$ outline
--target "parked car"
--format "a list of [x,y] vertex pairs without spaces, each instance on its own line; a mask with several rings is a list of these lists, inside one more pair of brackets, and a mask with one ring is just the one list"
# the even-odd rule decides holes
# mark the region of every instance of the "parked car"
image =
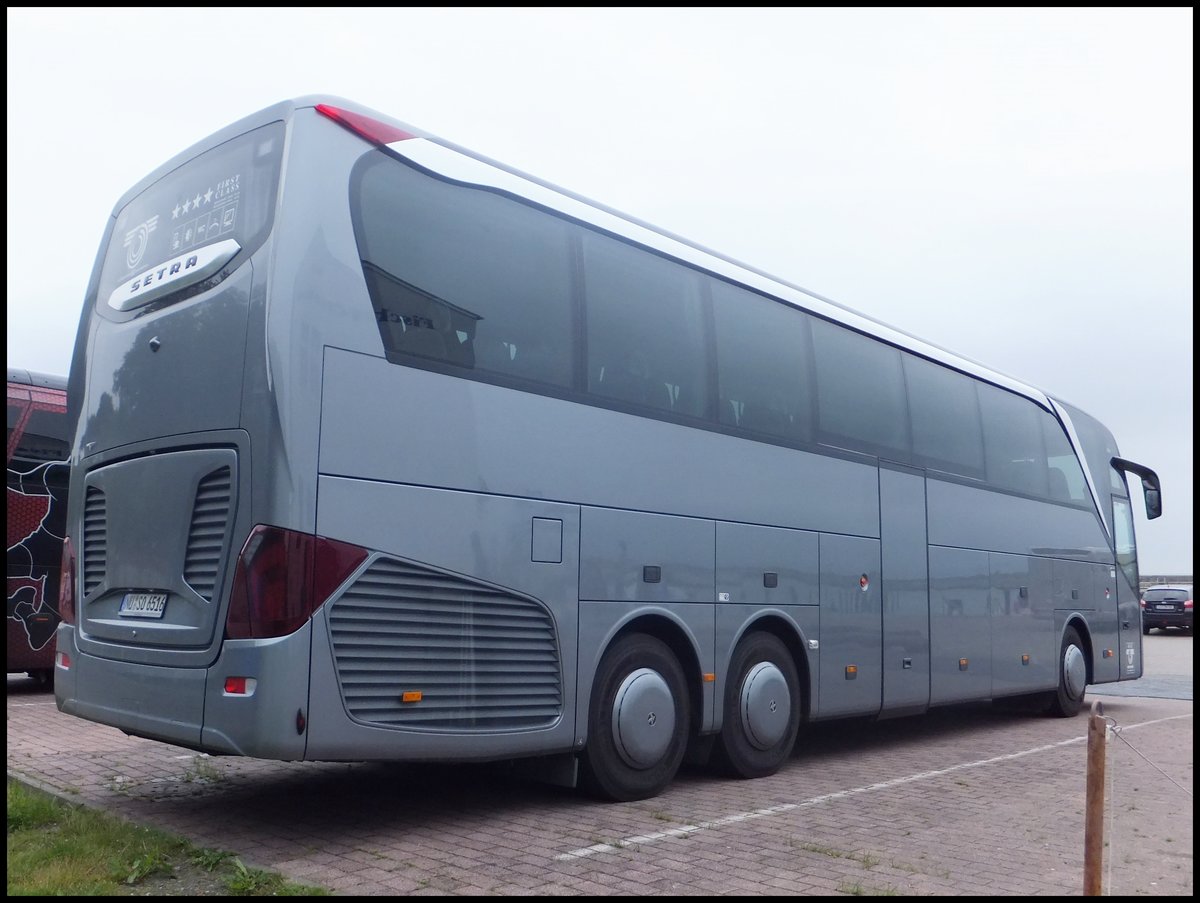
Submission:
[[1147,588],[1142,596],[1141,602],[1143,634],[1148,634],[1152,628],[1179,628],[1191,632],[1193,625],[1193,610],[1192,587],[1180,585],[1156,585]]

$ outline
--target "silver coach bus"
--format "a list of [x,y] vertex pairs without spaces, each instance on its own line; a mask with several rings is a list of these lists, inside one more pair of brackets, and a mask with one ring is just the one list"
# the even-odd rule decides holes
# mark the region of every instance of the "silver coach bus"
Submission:
[[1087,686],[1142,675],[1138,582],[1128,471],[1141,478],[1148,518],[1161,511],[1157,476],[1120,456],[1110,432],[1089,415],[1038,390],[686,241],[345,100],[308,98],[277,105],[224,129],[164,165],[116,203],[88,289],[68,385],[79,428],[74,443],[55,692],[61,711],[193,750],[288,760],[543,760],[538,768],[612,800],[644,799],[663,790],[687,755],[741,778],[772,774],[788,759],[802,724],[839,717],[908,715],[959,702],[1023,696],[1062,717],[1077,713]]

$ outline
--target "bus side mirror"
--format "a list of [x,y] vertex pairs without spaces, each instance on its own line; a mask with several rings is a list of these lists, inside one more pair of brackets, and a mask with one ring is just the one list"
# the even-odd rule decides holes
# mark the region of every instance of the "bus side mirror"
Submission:
[[1143,486],[1147,518],[1154,519],[1162,515],[1161,497],[1160,490],[1144,484]]
[[1122,458],[1113,456],[1111,460],[1112,466],[1126,473],[1133,473],[1141,479],[1144,495],[1147,518],[1154,519],[1162,515],[1161,492],[1161,485],[1157,474],[1150,468]]

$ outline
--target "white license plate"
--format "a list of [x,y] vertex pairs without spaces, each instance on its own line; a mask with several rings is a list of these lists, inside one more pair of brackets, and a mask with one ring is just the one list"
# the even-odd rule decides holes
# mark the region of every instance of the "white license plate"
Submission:
[[1170,605],[1155,605],[1156,610],[1165,611],[1170,611],[1174,610],[1174,606]]
[[165,593],[127,593],[122,600],[118,613],[121,617],[162,619],[168,595]]

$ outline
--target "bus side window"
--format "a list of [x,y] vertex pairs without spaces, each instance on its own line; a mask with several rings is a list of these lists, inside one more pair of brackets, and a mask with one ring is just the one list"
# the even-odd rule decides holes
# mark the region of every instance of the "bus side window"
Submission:
[[911,354],[903,353],[904,378],[907,385],[914,463],[936,470],[951,472],[976,479],[984,479],[984,444],[975,381],[965,375]]
[[574,332],[568,224],[512,199],[431,178],[384,155],[367,154],[356,168],[351,199],[357,213],[355,226],[364,272],[386,353],[407,356],[397,362],[420,365],[423,358],[462,368],[461,376],[477,370],[560,387],[573,385]]
[[588,231],[583,231],[583,260],[589,369],[588,391],[598,396],[648,408],[698,417],[706,415],[708,366],[699,277],[690,270],[668,262],[640,248]]
[[803,312],[752,292],[712,279],[709,283],[712,297],[717,349],[717,373],[719,393],[718,419],[723,424],[786,440],[807,441],[811,438],[811,412],[809,318]]
[[911,457],[907,400],[899,350],[835,323],[815,318],[812,322],[813,345],[817,376],[817,419],[820,442],[904,461]]
[[1043,413],[1041,417],[1047,458],[1050,496],[1054,500],[1084,503],[1088,501],[1090,496],[1080,462],[1057,420],[1048,413]]
[[983,427],[987,481],[1002,488],[1042,498],[1049,497],[1049,480],[1042,433],[1038,418],[1040,409],[1031,401],[999,388],[981,383],[978,388]]

